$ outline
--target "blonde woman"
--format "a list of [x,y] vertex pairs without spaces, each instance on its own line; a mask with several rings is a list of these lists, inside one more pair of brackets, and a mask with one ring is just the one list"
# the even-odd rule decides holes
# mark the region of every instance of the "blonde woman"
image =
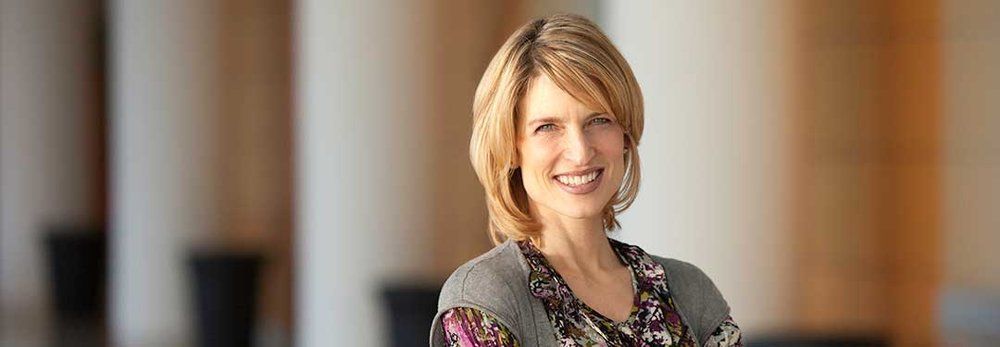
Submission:
[[641,248],[607,238],[607,232],[620,228],[616,216],[629,207],[636,197],[640,180],[639,156],[636,150],[642,136],[644,118],[641,91],[626,61],[599,28],[587,19],[573,15],[556,15],[529,22],[514,33],[494,56],[477,88],[474,104],[474,127],[470,147],[471,162],[486,192],[490,235],[498,246],[457,269],[443,287],[431,334],[431,346],[741,346],[741,335],[722,296],[708,277],[695,266],[681,261],[648,255]]

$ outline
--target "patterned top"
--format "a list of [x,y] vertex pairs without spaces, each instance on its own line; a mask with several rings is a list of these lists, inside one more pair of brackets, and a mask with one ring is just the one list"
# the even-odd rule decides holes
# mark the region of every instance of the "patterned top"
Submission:
[[[693,334],[682,321],[668,289],[664,268],[638,247],[609,239],[612,247],[624,265],[628,266],[632,274],[632,283],[635,296],[630,316],[624,322],[615,322],[591,308],[576,297],[564,280],[551,266],[539,250],[528,241],[517,242],[530,267],[529,288],[532,295],[542,301],[556,334],[555,338],[564,346],[695,346]],[[442,319],[446,339],[449,346],[519,346],[516,337],[493,316],[474,308],[460,307],[445,312]],[[742,346],[740,330],[731,317],[727,317],[706,342],[704,346]]]

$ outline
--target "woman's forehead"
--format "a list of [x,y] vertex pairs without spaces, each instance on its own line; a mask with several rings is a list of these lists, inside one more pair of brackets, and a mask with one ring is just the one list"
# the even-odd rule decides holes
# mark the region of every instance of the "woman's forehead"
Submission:
[[562,88],[542,73],[540,76],[533,79],[520,103],[520,109],[525,121],[530,121],[540,118],[562,118],[581,115],[588,116],[602,111],[586,104]]

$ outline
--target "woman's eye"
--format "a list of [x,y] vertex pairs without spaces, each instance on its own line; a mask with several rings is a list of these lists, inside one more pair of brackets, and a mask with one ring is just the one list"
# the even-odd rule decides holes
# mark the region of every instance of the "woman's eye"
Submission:
[[595,118],[592,120],[591,121],[592,124],[598,125],[607,124],[611,123],[611,120],[607,118],[603,117],[598,117],[600,118]]
[[550,131],[555,129],[555,125],[553,124],[546,124],[539,126],[536,130],[536,132],[541,132]]

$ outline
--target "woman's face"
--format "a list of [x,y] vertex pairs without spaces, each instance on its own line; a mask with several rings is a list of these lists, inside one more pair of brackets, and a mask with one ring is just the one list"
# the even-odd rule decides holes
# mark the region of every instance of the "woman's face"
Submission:
[[600,218],[604,208],[618,190],[624,176],[624,132],[613,115],[590,109],[559,88],[556,84],[543,74],[533,80],[520,104],[521,116],[518,122],[518,150],[523,183],[533,210],[542,215],[543,219],[559,216],[577,219]]

